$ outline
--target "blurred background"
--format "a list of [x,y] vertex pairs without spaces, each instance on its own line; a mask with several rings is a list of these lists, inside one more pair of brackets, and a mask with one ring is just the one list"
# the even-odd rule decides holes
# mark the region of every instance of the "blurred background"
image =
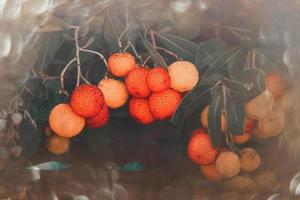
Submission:
[[[300,92],[299,88],[300,38],[299,32],[300,12],[300,1],[294,0],[116,0],[0,0],[0,70],[1,112],[0,129],[6,116],[16,112],[23,112],[24,121],[8,133],[1,133],[0,163],[2,170],[0,180],[0,197],[4,199],[69,199],[162,200],[239,199],[300,199],[299,173],[300,129]],[[265,141],[251,141],[249,145],[255,147],[264,159],[262,167],[253,175],[243,174],[246,178],[237,183],[212,183],[204,179],[198,167],[187,158],[183,145],[193,129],[197,127],[195,120],[189,120],[184,125],[181,132],[186,133],[179,142],[174,136],[180,131],[169,122],[158,122],[146,127],[138,125],[120,110],[111,113],[114,118],[107,127],[74,139],[72,145],[71,151],[62,156],[54,156],[49,154],[44,146],[45,140],[44,128],[47,123],[49,110],[56,102],[66,97],[59,93],[59,75],[64,67],[74,56],[75,51],[74,38],[74,27],[80,27],[79,43],[94,51],[101,52],[106,58],[111,53],[126,49],[133,53],[137,50],[141,59],[136,59],[141,64],[148,55],[140,44],[139,34],[145,34],[151,30],[175,35],[198,44],[217,37],[223,40],[228,47],[240,46],[245,39],[255,39],[266,56],[268,60],[260,63],[268,70],[271,65],[278,66],[278,71],[288,78],[291,97],[287,104],[291,104],[293,108],[288,117],[286,128],[279,137]],[[91,83],[97,84],[106,73],[104,63],[96,55],[80,54],[83,73]],[[58,161],[72,165],[68,169],[56,163],[55,167],[63,169],[43,171],[26,169],[26,167],[49,161]],[[69,91],[74,87],[76,70],[72,68],[65,78],[65,86]],[[169,64],[174,58],[162,51],[161,53]]]

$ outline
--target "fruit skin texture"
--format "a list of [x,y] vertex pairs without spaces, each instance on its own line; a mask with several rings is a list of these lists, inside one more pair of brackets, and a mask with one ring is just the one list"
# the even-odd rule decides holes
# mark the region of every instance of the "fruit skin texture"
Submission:
[[[207,105],[201,113],[201,123],[204,128],[207,128],[208,126],[208,116],[209,106],[208,107]],[[221,129],[223,133],[226,130],[227,126],[226,118],[224,113],[222,113],[221,116]]]
[[139,67],[134,69],[129,72],[125,79],[125,83],[129,93],[131,95],[138,98],[145,98],[149,96],[151,92],[147,84],[147,77],[149,70],[143,67]]
[[216,168],[215,163],[212,163],[208,165],[200,165],[200,168],[202,173],[208,180],[213,181],[218,181],[222,180],[222,176],[219,173]]
[[275,100],[273,95],[272,94],[269,90],[266,90],[259,95],[245,104],[245,111],[248,117],[252,119],[258,120],[263,119],[272,108],[274,105]]
[[65,153],[69,151],[70,147],[70,140],[68,138],[64,138],[56,135],[51,135],[51,136],[47,138],[47,148],[49,152],[56,155],[60,155]]
[[126,87],[124,83],[118,80],[113,79],[109,78],[104,78],[98,83],[98,87],[103,93],[105,101],[108,107],[111,108],[116,109],[122,107],[127,101],[128,97],[128,93]]
[[172,88],[180,92],[185,92],[190,90],[195,87],[199,80],[199,73],[195,65],[190,62],[186,61],[177,61],[173,63],[168,67],[169,76],[170,74],[171,84],[171,88]]
[[241,165],[241,169],[244,171],[248,172],[252,172],[256,170],[261,164],[261,158],[259,154],[253,149],[249,148],[245,148],[241,150],[240,153],[241,158],[240,159]]
[[148,99],[136,98],[135,99],[134,97],[130,99],[129,104],[129,114],[137,121],[141,123],[146,125],[151,123],[155,121],[155,119],[151,113],[149,107],[149,103]]
[[69,103],[73,111],[78,115],[85,118],[89,118],[94,116],[98,114],[102,109],[104,105],[105,102],[104,97],[102,92],[97,86],[86,84],[79,86],[75,88],[72,94],[70,99],[70,103]]
[[[211,141],[209,137],[206,133],[204,133],[199,132],[199,133],[194,135],[190,140],[187,147],[187,152],[190,159],[196,163],[202,165],[206,165],[211,163],[214,162],[218,152],[218,149],[213,147]],[[200,130],[194,130],[197,131],[202,131]]]
[[182,98],[180,94],[176,91],[171,89],[167,89],[162,92],[158,93],[153,93],[149,98],[149,107],[152,114],[155,118],[159,120],[163,120],[168,118],[172,116],[176,110],[181,101]]
[[284,95],[287,88],[287,86],[286,82],[280,74],[276,73],[271,73],[267,75],[266,74],[265,80],[265,84],[267,89],[272,93],[276,100],[280,98]]
[[112,55],[111,55],[108,60],[108,66],[109,70],[114,76],[119,77],[123,77],[127,75],[130,71],[136,67],[136,63],[134,58],[131,54],[127,53],[116,53]]
[[171,81],[170,83],[170,77],[168,73],[164,68],[160,67],[156,67],[152,69],[151,69],[148,74],[147,77],[147,83],[150,90],[154,92],[161,92],[169,88],[170,88]]
[[86,118],[86,123],[87,127],[92,128],[100,128],[106,125],[108,121],[110,116],[108,107],[106,104],[102,107],[104,108],[95,116],[91,118],[87,119]]
[[244,132],[249,133],[252,131],[256,124],[256,121],[248,117],[246,117],[245,122],[244,128]]
[[67,138],[72,137],[77,135],[81,132],[85,125],[85,119],[77,115],[71,108],[68,104],[64,104],[63,103],[56,105],[51,111],[49,117],[49,125],[52,130],[58,135],[62,137],[66,137]]
[[216,167],[221,176],[225,178],[230,178],[235,176],[238,175],[241,169],[241,165],[239,157],[237,154],[229,151],[225,151],[227,152],[223,152],[217,157],[216,162]]
[[233,136],[233,141],[238,144],[242,144],[248,142],[250,138],[251,134],[252,133],[246,132],[242,135]]

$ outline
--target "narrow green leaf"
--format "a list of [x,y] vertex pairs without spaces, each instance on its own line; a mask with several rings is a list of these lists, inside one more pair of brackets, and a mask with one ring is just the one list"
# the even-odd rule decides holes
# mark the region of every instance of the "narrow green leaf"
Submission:
[[151,58],[156,65],[161,66],[166,68],[168,67],[162,56],[159,54],[150,42],[142,38],[142,36],[140,36],[141,39],[143,44],[148,51]]
[[121,168],[121,170],[129,172],[136,172],[143,171],[144,169],[144,165],[140,164],[142,163],[136,162],[132,162],[124,164]]
[[247,88],[245,83],[234,80],[232,80],[225,78],[223,81],[228,92],[229,97],[234,100],[240,102],[245,102],[249,97],[249,90]]
[[35,165],[27,167],[27,169],[32,170],[36,169],[39,170],[43,170],[47,171],[52,170],[57,170],[66,169],[71,167],[72,166],[58,161],[50,161],[48,162],[42,163]]
[[188,117],[198,108],[207,103],[209,99],[211,89],[213,89],[209,86],[205,86],[201,87],[196,87],[183,97],[183,98],[175,113],[173,115],[170,121],[174,124],[179,124]]
[[[278,71],[280,70],[278,66],[278,65],[275,64],[273,60],[275,60],[275,57],[274,59],[268,58],[272,56],[266,54],[266,50],[260,49],[256,49],[256,66],[262,70],[266,72],[274,71]],[[270,51],[273,53],[273,51],[269,50]],[[273,57],[275,56],[274,54]],[[270,52],[269,54],[271,54]]]
[[222,139],[221,120],[222,100],[222,92],[220,87],[216,87],[212,92],[212,100],[210,104],[209,103],[208,118],[208,132],[213,145],[215,147],[221,144]]
[[199,44],[197,51],[195,62],[196,65],[199,71],[202,72],[204,71],[205,67],[212,63],[215,59],[225,51],[226,51],[226,44],[221,40],[217,38],[214,38]]
[[190,41],[180,37],[173,35],[165,33],[158,33],[157,35],[159,39],[159,41],[161,41],[164,46],[164,47],[173,52],[174,52],[185,60],[187,60],[193,62],[194,62],[196,54],[197,54],[198,45]]
[[226,102],[226,108],[228,127],[228,131],[233,135],[242,135],[244,131],[245,115],[244,104],[240,102],[237,102],[229,98],[228,98]]

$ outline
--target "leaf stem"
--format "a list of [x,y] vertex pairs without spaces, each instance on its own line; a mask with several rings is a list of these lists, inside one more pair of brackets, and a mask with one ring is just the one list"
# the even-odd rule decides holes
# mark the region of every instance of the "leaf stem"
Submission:
[[64,75],[67,70],[71,65],[72,63],[76,61],[76,58],[74,58],[70,61],[69,62],[64,68],[60,76],[60,80],[62,91],[63,92],[65,92],[64,83]]
[[108,64],[107,61],[103,55],[103,54],[100,53],[95,51],[82,48],[80,48],[80,51],[87,52],[98,55],[102,61],[103,61],[106,67],[107,68],[108,68]]

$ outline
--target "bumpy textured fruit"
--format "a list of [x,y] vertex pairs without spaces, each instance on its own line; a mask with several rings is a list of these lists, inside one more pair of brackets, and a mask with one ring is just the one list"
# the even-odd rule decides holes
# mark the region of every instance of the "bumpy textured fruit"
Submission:
[[151,69],[148,74],[147,77],[147,83],[150,90],[154,92],[161,92],[169,88],[170,88],[170,77],[168,73],[164,68],[160,67],[156,67],[152,69]]
[[98,114],[101,111],[103,107],[105,102],[104,97],[102,92],[98,87],[93,85],[85,84],[86,85],[81,85],[75,88],[72,94],[70,99],[70,103],[69,103],[73,111],[78,115],[85,118],[89,118],[94,116]]
[[280,74],[276,73],[271,73],[267,75],[266,74],[265,80],[265,84],[267,89],[272,93],[276,100],[277,99],[278,99],[284,95],[287,88],[287,86],[286,82]]
[[220,174],[217,170],[216,165],[215,167],[215,163],[212,163],[208,165],[200,165],[200,168],[202,173],[208,180],[213,181],[218,181],[222,180],[222,176]]
[[263,119],[272,108],[274,105],[275,100],[273,95],[272,94],[269,90],[266,90],[259,95],[245,104],[245,110],[248,117],[252,119],[258,120]]
[[238,144],[242,144],[248,142],[250,138],[251,134],[250,132],[244,132],[243,135],[241,135],[233,136],[233,141]]
[[134,69],[129,72],[125,79],[125,83],[129,93],[133,96],[139,98],[144,98],[149,96],[151,92],[147,84],[147,77],[149,70],[143,67],[139,67]]
[[261,158],[259,154],[253,149],[249,148],[245,148],[241,150],[240,153],[241,158],[240,159],[241,165],[241,169],[244,171],[248,172],[252,172],[256,170],[261,164]]
[[[257,187],[255,181],[249,177],[247,176],[240,176],[240,175],[225,181],[223,185],[223,190],[228,191],[232,191],[247,192],[256,191]],[[247,197],[246,199],[248,199]]]
[[109,70],[113,75],[117,77],[121,77],[126,76],[129,72],[130,71],[136,67],[136,63],[134,58],[131,54],[127,53],[116,53],[112,55],[111,55],[108,60],[108,66]]
[[103,93],[105,101],[108,107],[115,109],[122,107],[127,101],[128,97],[128,93],[126,87],[124,83],[118,80],[113,79],[109,78],[103,78],[98,84],[98,86]]
[[[207,105],[201,113],[201,121],[202,127],[207,128],[208,126],[208,112],[209,108]],[[226,130],[227,126],[226,118],[224,113],[222,113],[221,116],[221,129],[223,133]]]
[[199,73],[195,65],[190,62],[186,61],[176,61],[169,66],[168,69],[171,81],[171,88],[172,88],[180,92],[185,92],[190,90],[195,87],[199,80]]
[[176,110],[181,101],[182,98],[180,94],[176,91],[171,89],[167,89],[162,92],[150,94],[152,95],[149,98],[149,104],[150,110],[152,114],[156,119],[161,120],[166,119],[172,116]]
[[68,104],[63,104],[63,103],[55,106],[50,113],[49,118],[49,125],[52,130],[58,135],[62,137],[68,137],[66,138],[72,137],[77,135],[81,132],[84,127],[85,123],[85,119],[77,115],[71,108]]
[[213,147],[211,141],[209,137],[206,133],[200,133],[199,131],[199,134],[196,134],[192,137],[191,138],[188,144],[187,151],[189,158],[196,163],[202,165],[206,165],[211,163],[214,162],[218,152],[218,149]]
[[224,152],[223,152],[217,157],[216,162],[216,167],[221,176],[225,178],[230,178],[235,176],[238,175],[241,169],[241,164],[239,158],[239,156],[235,153],[228,151]]
[[149,124],[155,121],[155,119],[151,113],[149,107],[149,103],[148,99],[136,98],[131,98],[129,102],[129,114],[137,121],[143,124]]
[[68,138],[64,138],[56,135],[51,135],[51,136],[47,138],[47,148],[50,153],[57,155],[63,154],[69,151],[70,147],[70,140]]
[[102,107],[104,108],[95,116],[91,118],[87,119],[86,118],[86,123],[87,127],[92,128],[100,128],[106,125],[109,119],[109,115],[110,117],[108,106],[106,104]]

